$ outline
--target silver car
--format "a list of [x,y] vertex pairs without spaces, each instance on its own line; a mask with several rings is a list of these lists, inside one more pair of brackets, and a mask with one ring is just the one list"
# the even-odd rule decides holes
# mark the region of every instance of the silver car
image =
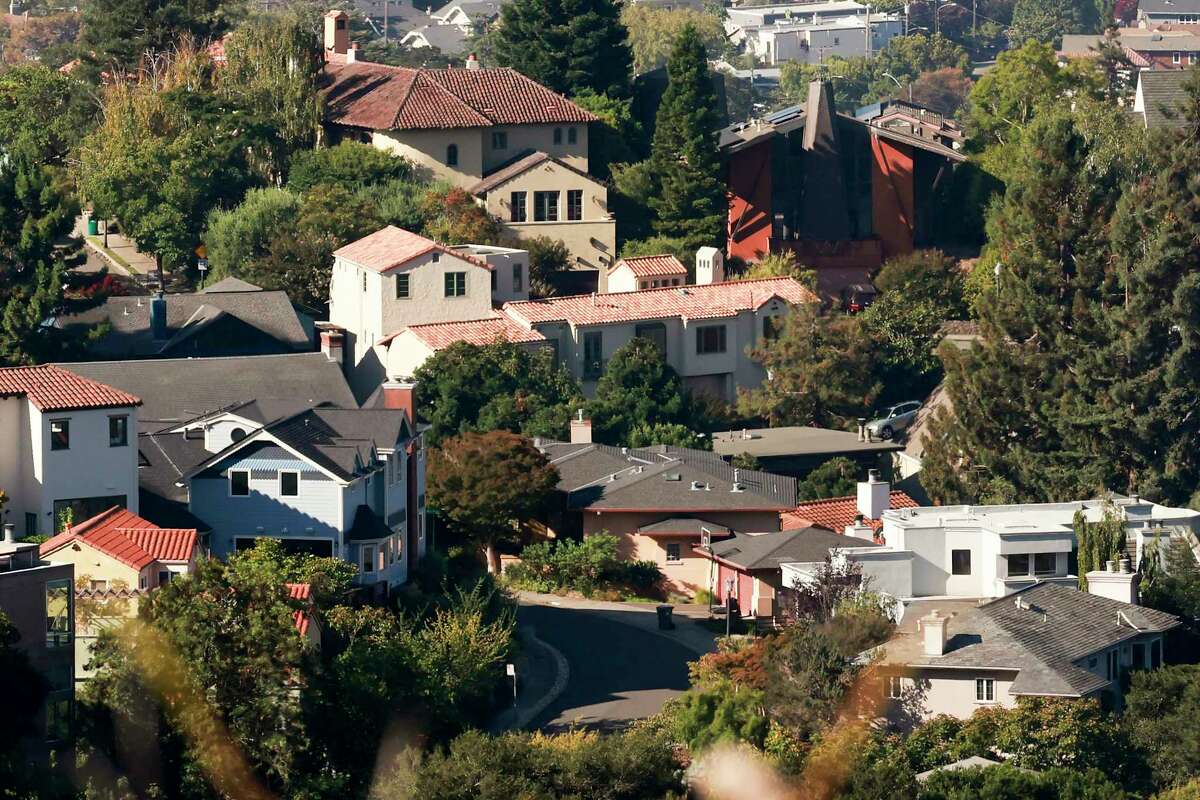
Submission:
[[908,401],[891,406],[882,412],[879,416],[868,423],[866,427],[869,435],[890,441],[896,433],[907,428],[913,423],[922,404],[916,401]]

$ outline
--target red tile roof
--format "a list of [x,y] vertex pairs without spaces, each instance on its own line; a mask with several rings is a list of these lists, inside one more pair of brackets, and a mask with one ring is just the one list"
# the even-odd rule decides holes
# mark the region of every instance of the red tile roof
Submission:
[[75,541],[84,541],[90,546],[135,569],[140,570],[156,561],[186,561],[191,558],[196,544],[197,534],[195,529],[163,529],[133,513],[115,506],[58,534],[40,545],[39,552],[44,557]]
[[577,325],[588,325],[674,317],[693,319],[732,317],[741,311],[757,309],[775,297],[794,305],[820,302],[818,297],[794,279],[785,277],[756,280],[733,281],[715,284],[679,286],[620,293],[580,295],[504,303],[503,310],[510,316],[527,324],[562,321]]
[[547,339],[539,332],[527,329],[511,319],[499,314],[490,318],[456,322],[434,323],[408,326],[382,339],[377,343],[385,346],[406,330],[432,349],[438,351],[460,341],[475,345],[488,345],[499,340],[514,343],[526,343],[543,342]]
[[608,274],[610,275],[623,265],[628,266],[634,275],[641,277],[687,275],[686,267],[673,255],[663,254],[659,255],[642,256],[619,259],[609,270]]
[[[782,530],[790,530],[803,528],[814,524],[828,528],[842,534],[846,527],[853,524],[858,513],[857,497],[853,495],[819,500],[800,504],[794,511],[786,512],[781,515]],[[892,490],[890,494],[890,508],[907,508],[918,507],[918,503],[901,490]],[[882,524],[877,518],[863,520],[874,529],[878,530]]]
[[103,384],[88,379],[53,364],[27,367],[0,368],[0,398],[19,396],[25,396],[38,409],[43,412],[65,411],[93,408],[109,408],[141,405],[141,400],[135,396]]
[[[286,585],[290,599],[304,602],[308,605],[312,604],[311,585],[307,583],[290,583]],[[303,636],[306,635],[311,621],[311,615],[307,609],[295,610],[292,615],[296,630]]]
[[390,225],[334,251],[334,255],[376,272],[385,273],[398,268],[417,258],[433,251],[446,253],[473,265],[490,271],[492,267],[484,261],[447,247],[417,234]]
[[346,63],[345,57],[333,54],[324,66],[322,91],[325,95],[328,121],[338,124],[375,130],[393,130],[471,128],[522,124],[587,123],[596,120],[594,116],[564,97],[511,69],[415,69],[365,62]]

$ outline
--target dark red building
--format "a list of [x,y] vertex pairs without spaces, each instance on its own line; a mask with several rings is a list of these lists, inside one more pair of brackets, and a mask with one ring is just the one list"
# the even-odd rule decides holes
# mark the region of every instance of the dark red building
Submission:
[[817,269],[820,292],[835,297],[849,284],[864,283],[885,259],[925,246],[936,246],[932,227],[935,190],[966,157],[940,139],[834,112],[827,87],[816,81],[810,85],[807,104],[786,109],[762,119],[722,129],[719,140],[726,167],[728,206],[727,255],[750,263],[768,252],[795,251],[801,264]]

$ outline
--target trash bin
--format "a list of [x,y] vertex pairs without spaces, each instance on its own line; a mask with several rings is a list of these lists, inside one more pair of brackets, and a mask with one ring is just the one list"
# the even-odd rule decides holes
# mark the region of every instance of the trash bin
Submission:
[[675,628],[672,617],[673,611],[673,606],[668,604],[663,604],[656,607],[659,628],[665,630],[671,630]]
[[87,221],[87,235],[95,236],[99,234],[98,220],[94,218],[89,218]]

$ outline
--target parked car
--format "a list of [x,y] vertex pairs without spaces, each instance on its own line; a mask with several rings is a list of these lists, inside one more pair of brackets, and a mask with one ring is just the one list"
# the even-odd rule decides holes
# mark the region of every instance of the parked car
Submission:
[[922,404],[917,401],[907,401],[887,408],[876,418],[869,422],[866,427],[869,435],[890,441],[896,433],[907,428],[913,423]]

